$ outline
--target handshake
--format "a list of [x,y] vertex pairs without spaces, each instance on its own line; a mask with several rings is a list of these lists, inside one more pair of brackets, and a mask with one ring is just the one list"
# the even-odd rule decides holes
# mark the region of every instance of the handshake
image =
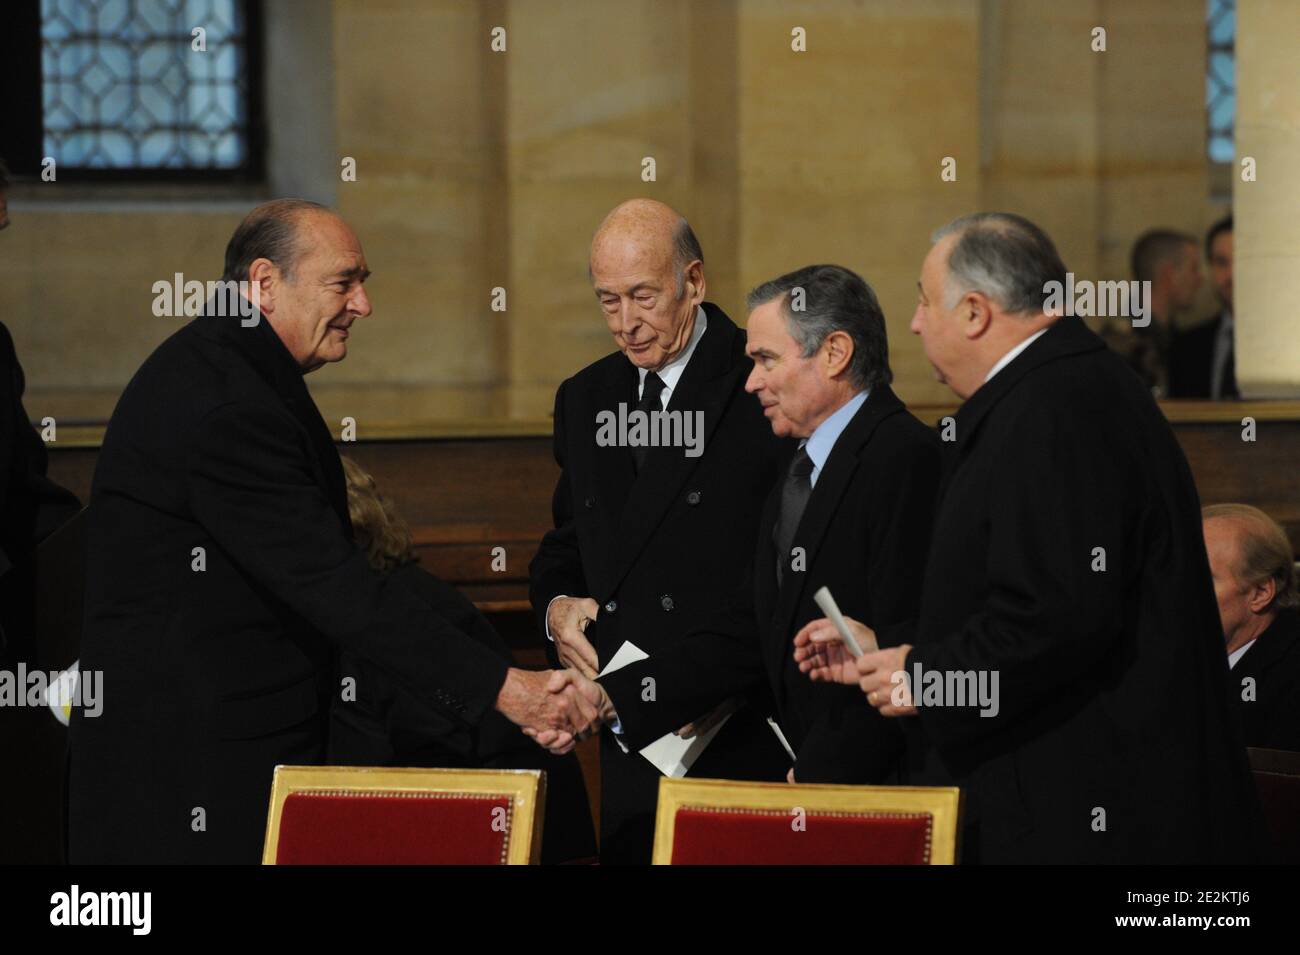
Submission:
[[529,671],[511,668],[498,695],[496,708],[545,749],[556,755],[567,753],[580,741],[595,733],[602,724],[612,722],[617,718],[610,700],[603,688],[574,669],[542,671]]

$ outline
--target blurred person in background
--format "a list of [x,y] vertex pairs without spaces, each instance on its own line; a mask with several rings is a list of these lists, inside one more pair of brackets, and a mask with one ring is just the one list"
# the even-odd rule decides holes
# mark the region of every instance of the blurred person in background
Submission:
[[[341,656],[341,674],[355,692],[335,694],[331,711],[329,762],[339,765],[533,769],[546,771],[546,793],[542,863],[547,864],[593,859],[597,851],[590,807],[576,755],[554,756],[541,749],[500,713],[491,711],[477,727],[466,726],[441,713],[401,687],[380,668],[351,652]],[[508,645],[467,597],[419,565],[409,528],[386,496],[380,493],[372,476],[350,457],[341,456],[347,485],[348,507],[356,542],[374,569],[407,589],[448,622],[514,666]]]

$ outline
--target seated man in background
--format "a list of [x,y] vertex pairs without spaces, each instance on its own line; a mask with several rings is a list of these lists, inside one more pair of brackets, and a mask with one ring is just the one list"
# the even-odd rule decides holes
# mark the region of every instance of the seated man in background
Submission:
[[1196,238],[1188,234],[1164,229],[1148,230],[1135,242],[1131,255],[1132,277],[1139,282],[1150,282],[1150,325],[1136,329],[1125,319],[1126,331],[1117,331],[1118,323],[1107,327],[1102,335],[1108,344],[1121,354],[1157,398],[1168,398],[1170,353],[1177,332],[1174,323],[1175,315],[1192,307],[1203,281]]
[[1264,512],[1245,504],[1217,504],[1203,509],[1204,534],[1228,656],[1232,696],[1237,702],[1247,746],[1300,752],[1300,614],[1292,547],[1282,528]]
[[[575,755],[552,756],[528,740],[512,722],[492,710],[476,728],[458,723],[401,687],[380,668],[349,651],[340,658],[345,690],[333,698],[328,761],[337,765],[541,769],[547,773],[542,864],[595,858],[596,848],[589,802]],[[347,485],[348,507],[356,542],[374,569],[403,586],[456,628],[514,666],[509,647],[478,609],[462,593],[419,566],[407,524],[377,489],[373,477],[351,458],[341,455]]]

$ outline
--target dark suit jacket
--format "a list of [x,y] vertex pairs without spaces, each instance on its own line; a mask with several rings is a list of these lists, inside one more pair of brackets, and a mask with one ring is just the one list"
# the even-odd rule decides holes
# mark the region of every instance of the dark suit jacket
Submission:
[[[795,772],[799,782],[880,783],[892,773],[903,741],[896,722],[879,716],[856,688],[812,683],[794,664],[792,638],[804,624],[824,616],[812,595],[826,585],[845,614],[879,629],[917,616],[921,582],[942,467],[940,439],[910,414],[888,386],[877,386],[841,433],[815,486],[793,542],[806,552],[806,570],[789,569],[777,593],[773,536],[781,492],[779,480],[766,503],[750,580],[724,612],[662,654],[610,674],[601,680],[613,700],[630,745],[640,747],[726,698],[751,691],[755,683],[771,687],[778,722],[796,754]],[[653,702],[642,701],[640,686],[645,677],[655,677],[658,691]]]
[[33,427],[22,402],[26,381],[8,329],[0,322],[0,666],[20,661],[32,662],[33,619],[32,614],[34,580],[30,561],[36,545],[81,508],[75,496],[46,477],[47,453],[43,440]]
[[[1300,752],[1300,610],[1281,610],[1272,624],[1240,658],[1229,673],[1230,691],[1237,702],[1246,746]],[[1253,681],[1247,694],[1247,678]]]
[[[1176,335],[1170,348],[1169,367],[1169,394],[1170,398],[1195,399],[1207,399],[1211,397],[1214,348],[1223,319],[1221,314],[1216,318]],[[1239,395],[1234,387],[1229,389],[1225,378],[1225,398],[1235,398]]]
[[[547,775],[542,863],[547,864],[591,859],[597,854],[591,811],[581,771],[575,755],[551,756],[524,735],[519,728],[497,711],[488,712],[477,727],[468,726],[422,701],[376,665],[350,651],[341,658],[342,677],[353,681],[347,700],[341,692],[333,695],[328,760],[335,765],[364,766],[407,766],[542,769]],[[446,621],[513,666],[511,650],[479,610],[458,590],[413,563],[391,570],[390,577],[407,588]]]
[[967,862],[1187,862],[1253,858],[1258,816],[1239,727],[1225,691],[1226,663],[1192,475],[1170,427],[1142,383],[1075,317],[1060,320],[965,402],[956,417],[956,457],[941,499],[907,671],[998,673],[997,716],[984,717],[976,707],[921,706],[917,717],[905,717],[912,783],[961,785],[965,793]]
[[[742,580],[753,549],[762,505],[788,443],[774,438],[757,402],[742,389],[753,364],[744,354],[745,336],[718,307],[706,303],[707,327],[670,398],[669,410],[702,410],[705,430],[703,455],[688,458],[680,447],[653,448],[640,475],[635,475],[630,448],[597,446],[597,412],[636,404],[637,370],[620,352],[592,364],[559,386],[554,413],[554,451],[562,472],[553,497],[554,529],[546,534],[530,567],[531,600],[541,629],[549,602],[555,595],[592,596],[601,606],[598,619],[587,631],[603,666],[626,640],[653,656],[684,634],[698,627]],[[620,751],[607,728],[602,733],[601,858],[608,862],[648,862],[659,774],[640,754]],[[765,779],[783,776],[785,759],[777,742],[758,713],[747,708],[733,717],[692,771],[692,775]]]
[[[265,319],[248,329],[232,319],[198,318],[161,344],[128,384],[109,423],[96,468],[89,511],[85,626],[81,667],[103,672],[104,706],[97,719],[75,711],[71,725],[70,854],[73,862],[257,862],[261,849],[273,766],[325,762],[329,695],[337,691],[337,649],[347,648],[381,666],[413,693],[470,726],[492,709],[507,668],[506,661],[454,628],[406,588],[373,571],[352,541],[342,468],[330,435],[307,391],[300,370]],[[195,548],[203,548],[205,567],[196,569]]]

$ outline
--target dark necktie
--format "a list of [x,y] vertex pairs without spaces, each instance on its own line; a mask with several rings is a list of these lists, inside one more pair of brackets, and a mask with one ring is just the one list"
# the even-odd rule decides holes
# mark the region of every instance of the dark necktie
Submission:
[[789,566],[795,534],[813,489],[810,480],[813,464],[805,449],[801,446],[794,456],[790,464],[782,486],[779,515],[773,530],[773,540],[776,550],[776,569],[778,589],[782,586],[784,573]]
[[[635,410],[647,413],[662,411],[660,397],[666,386],[665,382],[654,372],[647,372],[643,386],[642,395],[636,405]],[[650,450],[649,446],[643,445],[632,447],[635,469],[638,474],[642,470]],[[647,427],[647,437],[653,429]]]

